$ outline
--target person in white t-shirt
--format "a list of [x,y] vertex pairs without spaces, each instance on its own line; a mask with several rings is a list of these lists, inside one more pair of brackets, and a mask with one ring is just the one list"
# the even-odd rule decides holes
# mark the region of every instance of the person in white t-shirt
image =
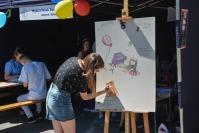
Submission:
[[[47,89],[46,80],[51,80],[51,75],[48,70],[45,64],[42,62],[31,61],[27,56],[23,55],[20,59],[20,62],[23,66],[18,80],[22,82],[24,87],[28,87],[29,92],[25,94],[21,95],[17,97],[17,101],[20,102],[30,100],[40,100],[45,98],[47,94]],[[28,106],[22,106],[22,108],[28,118],[28,123],[33,123],[42,118],[41,113],[41,103],[37,103],[36,105],[37,109],[37,114],[36,116],[34,115],[33,114]]]

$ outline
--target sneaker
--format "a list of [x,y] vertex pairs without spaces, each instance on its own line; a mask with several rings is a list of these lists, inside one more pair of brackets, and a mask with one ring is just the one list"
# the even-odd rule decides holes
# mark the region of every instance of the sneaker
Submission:
[[32,115],[29,119],[28,117],[28,123],[35,123],[37,120],[38,119],[33,116]]
[[99,121],[102,125],[104,122],[104,117],[102,116],[99,117]]
[[111,116],[110,121],[120,121],[122,119],[118,117],[112,117]]
[[43,117],[41,113],[37,113],[36,115],[38,120],[41,119],[43,119]]
[[92,109],[89,111],[92,113],[98,113],[99,111],[100,110]]
[[83,110],[88,112],[92,111],[90,109],[86,108],[85,108]]
[[117,117],[118,113],[116,112],[112,112],[111,115],[111,117]]
[[121,115],[121,113],[116,112],[112,112],[110,117],[110,121],[120,121],[121,119],[120,113]]
[[138,124],[137,126],[138,130],[139,128],[143,128],[143,124]]

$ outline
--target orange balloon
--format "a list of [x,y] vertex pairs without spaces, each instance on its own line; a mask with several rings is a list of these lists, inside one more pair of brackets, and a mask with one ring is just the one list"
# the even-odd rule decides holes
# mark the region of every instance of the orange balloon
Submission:
[[77,14],[81,16],[85,16],[89,14],[90,10],[90,3],[89,5],[88,1],[84,0],[76,0],[74,4],[74,8]]

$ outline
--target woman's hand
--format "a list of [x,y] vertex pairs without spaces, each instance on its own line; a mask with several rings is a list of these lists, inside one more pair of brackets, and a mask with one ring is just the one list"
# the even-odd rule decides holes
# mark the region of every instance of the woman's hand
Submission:
[[110,82],[106,84],[107,86],[105,88],[106,92],[111,96],[117,96],[117,94],[118,96],[117,91],[114,85],[113,81]]
[[110,86],[108,85],[107,84],[104,90],[106,92],[110,91]]

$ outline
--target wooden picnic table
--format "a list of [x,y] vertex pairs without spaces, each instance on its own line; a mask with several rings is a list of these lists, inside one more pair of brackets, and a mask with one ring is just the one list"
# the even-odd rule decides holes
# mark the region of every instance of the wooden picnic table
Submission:
[[22,84],[22,83],[8,82],[0,82],[0,89],[2,89],[16,86],[21,86]]
[[[0,105],[0,112],[3,111],[5,111],[11,109],[17,108],[25,105],[29,105],[34,104],[40,102],[45,102],[45,99],[40,99],[42,100],[29,100],[21,102],[16,102],[3,105]],[[0,89],[9,88],[19,86],[21,87],[22,85],[22,83],[6,82],[0,82]],[[11,96],[15,94],[16,93],[8,92],[2,92],[4,93],[0,93],[0,98]]]
[[18,86],[22,86],[22,83],[9,82],[3,81],[4,82],[0,82],[0,90],[3,90],[3,91],[0,92],[0,98],[4,98],[10,96],[15,95],[15,93],[8,91],[4,91],[3,89],[6,89],[7,90],[7,88],[10,88]]

